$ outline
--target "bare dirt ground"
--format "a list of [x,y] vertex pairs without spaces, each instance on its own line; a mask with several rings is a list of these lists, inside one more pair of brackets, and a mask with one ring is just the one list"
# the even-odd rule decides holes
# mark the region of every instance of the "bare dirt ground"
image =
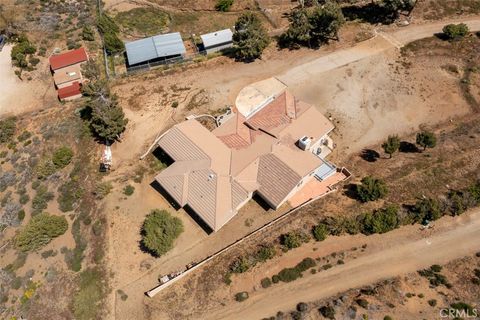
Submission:
[[10,54],[12,47],[11,45],[6,45],[0,53],[0,117],[8,115],[16,115],[41,108],[43,108],[47,99],[51,99],[54,94],[53,82],[48,84],[38,79],[34,79],[30,81],[26,80],[22,81],[14,74],[14,70],[11,65],[11,59]]
[[278,285],[264,290],[258,290],[250,294],[250,298],[241,303],[230,303],[227,308],[220,308],[216,310],[209,310],[208,314],[202,315],[203,319],[258,319],[275,314],[279,310],[291,309],[300,301],[310,301],[329,297],[346,290],[363,286],[398,275],[405,274],[427,267],[433,264],[441,264],[479,251],[480,235],[480,210],[476,209],[468,215],[456,219],[450,218],[437,223],[432,234],[428,235],[418,230],[418,226],[397,230],[387,234],[367,237],[362,236],[357,239],[351,239],[350,244],[357,243],[364,243],[368,245],[369,252],[349,262],[312,275],[307,275],[291,283]]

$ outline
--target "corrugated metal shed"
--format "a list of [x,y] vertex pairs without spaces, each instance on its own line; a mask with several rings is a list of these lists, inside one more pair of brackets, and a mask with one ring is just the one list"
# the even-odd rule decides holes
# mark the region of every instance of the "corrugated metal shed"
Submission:
[[164,34],[125,43],[126,52],[129,64],[133,65],[155,59],[159,58],[186,54],[186,50],[179,32],[175,33]]
[[226,29],[222,30],[206,34],[200,36],[204,45],[205,49],[206,49],[224,44],[233,42],[232,41],[232,37],[233,33],[230,29]]

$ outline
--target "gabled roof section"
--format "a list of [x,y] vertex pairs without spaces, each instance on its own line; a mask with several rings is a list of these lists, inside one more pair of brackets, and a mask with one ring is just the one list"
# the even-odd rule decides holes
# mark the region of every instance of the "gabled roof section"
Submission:
[[260,159],[258,171],[258,182],[260,186],[258,192],[276,208],[281,205],[284,200],[295,187],[301,181],[302,177],[293,170],[275,155],[271,153],[262,156]]
[[125,47],[129,65],[133,65],[155,59],[165,57],[180,55],[186,54],[186,49],[180,34],[179,32],[174,33],[162,34],[125,43]]
[[61,54],[53,55],[49,58],[50,65],[52,70],[56,70],[62,68],[75,64],[84,62],[88,60],[88,56],[84,48],[81,48],[73,50]]
[[80,95],[81,95],[81,85],[79,82],[75,81],[69,86],[58,89],[58,96],[60,99],[64,99],[75,96]]
[[232,42],[232,38],[233,34],[231,30],[229,29],[225,29],[223,30],[222,30],[206,34],[204,34],[200,36],[202,40],[203,44],[206,49],[209,48],[228,43]]

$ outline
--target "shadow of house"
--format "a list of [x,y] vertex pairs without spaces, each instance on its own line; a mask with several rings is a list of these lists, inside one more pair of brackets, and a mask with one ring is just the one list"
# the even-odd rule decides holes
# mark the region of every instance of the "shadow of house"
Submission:
[[163,164],[168,167],[174,163],[174,161],[164,150],[159,147],[157,147],[152,153],[152,155],[156,158]]
[[182,208],[158,182],[159,181],[155,180],[154,181],[150,183],[150,186],[162,195],[172,207],[176,210],[178,210]]
[[212,229],[192,208],[187,205],[183,208],[191,218],[201,227],[203,231],[207,233],[207,235],[209,235],[214,232],[213,231]]

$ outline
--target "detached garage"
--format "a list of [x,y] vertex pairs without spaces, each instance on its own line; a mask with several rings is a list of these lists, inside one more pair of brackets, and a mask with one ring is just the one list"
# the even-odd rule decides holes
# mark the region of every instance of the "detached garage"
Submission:
[[186,50],[182,39],[180,33],[172,33],[160,35],[125,43],[127,62],[127,67],[137,66],[150,63],[163,61],[174,58],[182,58],[185,56]]

